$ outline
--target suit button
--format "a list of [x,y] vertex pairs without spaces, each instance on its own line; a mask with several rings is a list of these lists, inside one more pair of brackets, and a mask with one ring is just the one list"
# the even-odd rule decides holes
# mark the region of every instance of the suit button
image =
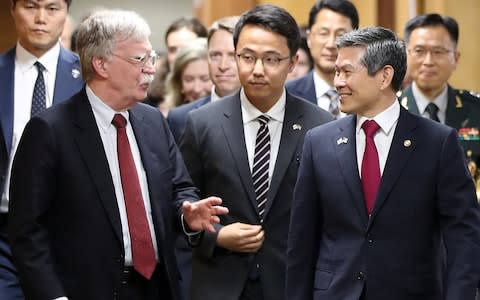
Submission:
[[356,278],[357,280],[362,281],[364,280],[365,276],[364,272],[361,271],[357,273]]

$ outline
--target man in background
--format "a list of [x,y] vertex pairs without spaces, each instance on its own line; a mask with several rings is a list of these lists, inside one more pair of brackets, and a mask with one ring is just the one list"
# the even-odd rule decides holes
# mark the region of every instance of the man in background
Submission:
[[404,35],[407,46],[407,57],[408,73],[412,83],[398,95],[402,106],[412,112],[445,124],[456,129],[468,159],[475,165],[472,171],[473,175],[478,177],[478,168],[480,164],[480,98],[475,94],[469,91],[456,89],[448,84],[449,79],[456,68],[460,57],[458,50],[459,27],[455,19],[447,16],[441,16],[437,14],[429,14],[415,17],[406,24]]
[[310,73],[303,77],[287,83],[286,87],[291,93],[307,100],[330,112],[337,118],[345,115],[339,108],[339,97],[333,86],[333,82],[335,73],[335,62],[338,52],[335,44],[338,37],[354,29],[358,28],[359,24],[359,18],[358,13],[354,5],[350,1],[344,0],[321,0],[316,2],[310,10],[307,34],[307,40],[314,63],[314,68]]
[[235,52],[233,41],[233,32],[239,17],[235,16],[231,16],[220,19],[214,22],[209,30],[208,37],[208,61],[210,78],[213,84],[212,90],[211,94],[191,103],[181,106],[170,111],[167,119],[171,130],[178,144],[185,128],[187,114],[192,110],[231,94],[237,91],[240,87],[240,83],[237,72]]
[[79,60],[78,56],[64,49],[59,42],[72,0],[50,0],[38,1],[12,0],[11,12],[14,22],[18,40],[15,46],[0,56],[0,176],[0,293],[1,297],[9,300],[24,299],[18,282],[16,269],[13,264],[7,234],[7,224],[8,214],[10,166],[25,125],[31,117],[44,109],[63,101],[80,90],[84,84],[81,78]]

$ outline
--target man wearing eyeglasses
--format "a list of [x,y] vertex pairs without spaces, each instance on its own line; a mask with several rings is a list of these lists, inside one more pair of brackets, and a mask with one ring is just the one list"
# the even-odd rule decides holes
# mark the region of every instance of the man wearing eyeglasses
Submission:
[[26,299],[64,299],[180,300],[179,282],[180,276],[173,247],[177,233],[182,231],[193,238],[203,230],[214,231],[212,223],[219,222],[217,214],[227,213],[226,209],[219,206],[222,200],[216,197],[200,200],[166,122],[159,110],[140,102],[145,98],[148,87],[153,78],[156,56],[149,41],[150,29],[146,21],[133,11],[108,10],[95,12],[80,25],[77,37],[77,48],[81,58],[82,74],[86,82],[85,88],[61,104],[35,116],[27,123],[13,163],[10,194],[9,234],[14,259]]
[[286,86],[288,91],[311,102],[328,111],[338,118],[345,116],[340,109],[338,94],[333,86],[333,82],[335,73],[335,61],[337,57],[337,49],[335,43],[338,37],[354,29],[358,28],[359,24],[359,16],[354,4],[347,0],[318,0],[310,9],[307,34],[307,40],[314,63],[314,69],[304,77],[288,82]]
[[238,72],[241,84],[240,91],[221,100],[202,107],[189,113],[185,131],[180,143],[180,148],[191,176],[202,195],[211,194],[221,197],[229,212],[216,227],[216,233],[204,233],[193,253],[192,281],[190,294],[192,300],[227,300],[250,299],[280,300],[284,298],[286,244],[291,201],[305,134],[311,128],[333,119],[327,112],[308,102],[293,96],[285,90],[285,81],[288,73],[292,71],[298,59],[297,54],[300,36],[297,24],[291,15],[283,9],[272,5],[259,5],[242,15],[236,25],[233,37]]
[[407,48],[407,71],[412,83],[398,94],[401,105],[412,112],[442,123],[457,129],[463,147],[472,164],[472,175],[478,176],[478,167],[480,163],[480,98],[471,92],[463,90],[457,90],[448,84],[448,80],[456,68],[460,55],[457,49],[459,30],[456,20],[447,16],[443,17],[437,14],[428,14],[415,17],[407,23],[404,32],[404,36]]

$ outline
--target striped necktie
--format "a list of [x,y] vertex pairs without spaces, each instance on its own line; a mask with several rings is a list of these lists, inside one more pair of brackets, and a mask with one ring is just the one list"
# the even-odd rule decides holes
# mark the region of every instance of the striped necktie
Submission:
[[269,174],[270,152],[270,136],[268,127],[269,117],[265,115],[262,115],[257,118],[260,124],[256,139],[254,157],[254,162],[252,172],[252,176],[260,219],[262,223],[265,210],[269,185]]

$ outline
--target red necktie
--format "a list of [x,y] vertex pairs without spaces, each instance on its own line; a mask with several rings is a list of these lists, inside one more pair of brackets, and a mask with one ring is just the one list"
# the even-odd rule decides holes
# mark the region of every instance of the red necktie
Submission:
[[366,137],[365,149],[362,162],[361,173],[361,178],[365,202],[368,214],[370,215],[374,206],[381,178],[378,153],[374,141],[374,136],[380,127],[374,120],[367,120],[362,125],[362,129],[364,130]]
[[150,230],[148,225],[146,212],[136,169],[129,143],[126,131],[126,119],[120,114],[115,114],[112,123],[117,129],[117,149],[121,179],[126,209],[131,242],[133,265],[136,270],[147,279],[150,279],[156,267],[156,260]]

